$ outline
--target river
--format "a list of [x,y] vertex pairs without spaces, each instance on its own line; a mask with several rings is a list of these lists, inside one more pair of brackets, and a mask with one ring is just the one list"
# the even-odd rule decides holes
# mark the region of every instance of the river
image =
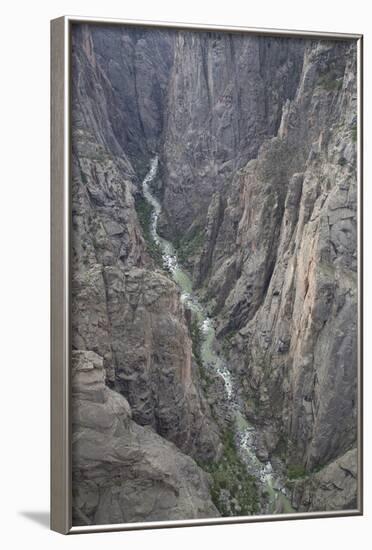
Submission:
[[193,312],[203,336],[201,344],[201,356],[203,367],[209,372],[213,371],[223,379],[225,390],[225,397],[234,416],[235,432],[235,441],[241,460],[245,463],[248,474],[253,475],[269,496],[269,505],[266,513],[274,513],[278,511],[286,513],[294,512],[285,493],[283,480],[280,475],[275,474],[270,460],[263,464],[256,456],[255,439],[256,429],[247,420],[241,410],[241,406],[235,397],[234,386],[234,381],[224,359],[218,351],[219,347],[217,341],[213,321],[207,314],[203,305],[193,292],[192,280],[186,270],[179,264],[176,251],[172,243],[160,236],[157,231],[158,221],[162,208],[161,204],[152,191],[151,184],[157,176],[158,162],[158,157],[154,157],[151,161],[149,170],[143,181],[142,186],[144,198],[152,207],[150,226],[151,237],[161,250],[163,264],[180,289],[182,302]]

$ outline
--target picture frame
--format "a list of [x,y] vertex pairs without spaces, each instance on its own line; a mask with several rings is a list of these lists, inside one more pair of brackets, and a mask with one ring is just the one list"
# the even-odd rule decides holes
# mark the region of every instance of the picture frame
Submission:
[[[348,516],[362,515],[363,511],[363,421],[362,417],[363,399],[362,367],[363,361],[363,260],[362,256],[363,240],[363,155],[363,36],[359,34],[332,33],[189,24],[65,16],[51,21],[51,528],[59,533],[68,534],[104,531],[164,528],[206,525]],[[73,525],[72,472],[72,400],[71,396],[72,378],[72,259],[72,125],[72,28],[79,25],[106,26],[113,28],[140,29],[192,33],[217,33],[253,37],[341,41],[350,43],[355,41],[357,94],[355,141],[357,156],[357,260],[356,286],[357,298],[357,337],[355,425],[357,456],[356,477],[357,497],[356,506],[351,509],[339,509],[320,511],[272,513],[170,520],[101,523],[89,525]]]

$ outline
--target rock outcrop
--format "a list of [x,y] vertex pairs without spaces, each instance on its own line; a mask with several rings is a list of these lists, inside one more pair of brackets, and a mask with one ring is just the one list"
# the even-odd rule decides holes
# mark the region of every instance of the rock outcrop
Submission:
[[72,353],[72,419],[73,517],[74,525],[124,523],[217,517],[218,511],[210,500],[209,490],[210,480],[191,458],[180,452],[177,447],[155,433],[151,428],[140,426],[132,420],[130,407],[126,399],[115,391],[109,389],[105,383],[105,371],[102,358],[92,351],[79,351]]
[[292,503],[299,512],[307,512],[343,510],[352,510],[357,509],[357,492],[356,488],[357,476],[357,449],[352,449],[331,463],[319,472],[312,475],[308,478],[294,482],[292,489]]

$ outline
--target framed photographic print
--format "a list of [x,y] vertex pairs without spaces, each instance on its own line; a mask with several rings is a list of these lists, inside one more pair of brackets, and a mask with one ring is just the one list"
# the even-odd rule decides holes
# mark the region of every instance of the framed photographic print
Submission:
[[362,201],[362,35],[254,29],[71,17],[52,20],[52,516],[51,529],[65,533],[362,514]]

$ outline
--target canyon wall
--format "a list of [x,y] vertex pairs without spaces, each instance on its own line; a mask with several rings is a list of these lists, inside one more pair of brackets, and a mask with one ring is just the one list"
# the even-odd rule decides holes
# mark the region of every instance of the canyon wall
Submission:
[[[200,460],[214,459],[220,451],[219,430],[212,418],[208,403],[197,385],[191,338],[179,290],[162,269],[157,269],[143,237],[143,232],[135,207],[136,198],[139,194],[139,177],[160,126],[158,120],[162,96],[155,93],[154,88],[160,87],[168,66],[163,57],[163,51],[168,52],[168,35],[159,38],[156,32],[147,33],[145,38],[136,31],[123,34],[119,31],[79,26],[73,36],[73,83],[72,124],[73,128],[72,191],[72,346],[77,353],[94,352],[102,361],[107,386],[127,399],[131,410],[132,422],[139,426],[147,426],[155,433],[177,445],[180,450]],[[75,474],[94,485],[96,507],[88,513],[80,495],[75,508],[75,521],[81,522],[84,514],[87,521],[105,521],[111,514],[106,492],[100,488],[99,469],[93,471],[80,452],[82,447],[77,445],[74,454]],[[198,476],[199,469],[193,459],[185,460],[185,476]],[[132,88],[134,74],[141,74],[142,109],[133,103],[141,101],[141,93]],[[133,452],[124,435],[111,443],[124,445],[121,457]],[[99,415],[94,413],[90,429],[100,431]],[[216,515],[206,488],[206,510]],[[163,513],[162,520],[172,516],[173,500]],[[126,60],[120,62],[120,78],[113,77],[120,55]],[[121,516],[113,510],[115,521],[127,521],[125,514]],[[101,519],[102,498],[106,503],[105,519]],[[164,75],[159,69],[157,55],[163,59]],[[170,445],[163,448],[171,455],[176,453],[175,448]],[[158,84],[154,83],[154,72],[148,69],[155,65]],[[196,517],[185,508],[185,517]],[[104,458],[97,458],[98,463],[104,462]]]
[[237,34],[211,33],[180,33],[176,39],[174,62],[170,76],[162,162],[165,183],[163,204],[164,210],[164,231],[168,220],[174,239],[174,232],[184,234],[204,226],[206,213],[214,194],[228,187],[231,177],[251,159],[256,156],[259,148],[265,139],[276,134],[280,123],[283,104],[295,94],[302,66],[304,41],[276,38],[269,39]]
[[[239,139],[239,127],[231,118],[222,133],[222,125],[215,134],[232,136],[230,143],[241,143],[229,152],[236,165],[222,177],[218,171],[224,166],[212,145],[199,161],[195,155],[180,166],[193,166],[195,178],[182,174],[177,181],[185,181],[186,192],[173,197],[176,176],[166,179],[165,200],[180,205],[187,229],[191,220],[199,221],[207,211],[203,242],[193,261],[194,278],[219,325],[219,335],[227,350],[230,364],[241,384],[241,395],[246,404],[246,415],[260,427],[257,445],[261,458],[266,459],[275,453],[285,461],[288,467],[309,475],[349,452],[356,445],[357,345],[357,235],[356,134],[357,92],[355,43],[303,41],[303,62],[283,59],[282,73],[292,66],[285,86],[279,89],[276,105],[282,117],[257,118],[251,149]],[[199,112],[200,96],[199,88],[194,82],[182,104],[196,107],[183,117],[187,120],[190,141],[185,143],[181,154],[196,148],[201,123],[207,128],[206,135],[213,135],[215,109],[208,110],[209,120],[202,120]],[[259,62],[263,57],[257,54],[248,65],[254,74],[238,71],[254,88],[255,107],[251,116],[259,115],[263,84]],[[235,79],[233,107],[236,117],[240,115],[239,87]],[[257,129],[259,122],[268,129],[266,135]],[[216,165],[206,167],[209,158],[217,158]],[[205,101],[210,101],[206,91],[214,88],[205,86]],[[208,196],[205,207],[203,195],[206,188]],[[264,63],[271,64],[270,56],[266,55]],[[275,88],[275,71],[270,81]],[[212,62],[210,68],[206,74],[214,74]],[[355,503],[356,480],[354,476],[353,481]],[[172,208],[165,202],[167,213]],[[171,143],[178,143],[171,134]]]
[[227,199],[227,205],[216,242],[206,294],[216,300],[221,335],[229,335],[237,354],[237,364],[241,367],[241,352],[245,350],[246,360],[244,377],[252,383],[252,390],[268,404],[264,414],[279,414],[281,424],[284,419],[293,448],[289,453],[309,468],[323,464],[349,448],[356,440],[355,430],[357,313],[357,231],[356,144],[353,138],[356,126],[356,106],[355,51],[353,46],[342,44],[310,44],[305,52],[304,67],[296,98],[286,104],[278,135],[261,147],[257,159],[250,162],[235,180]]

